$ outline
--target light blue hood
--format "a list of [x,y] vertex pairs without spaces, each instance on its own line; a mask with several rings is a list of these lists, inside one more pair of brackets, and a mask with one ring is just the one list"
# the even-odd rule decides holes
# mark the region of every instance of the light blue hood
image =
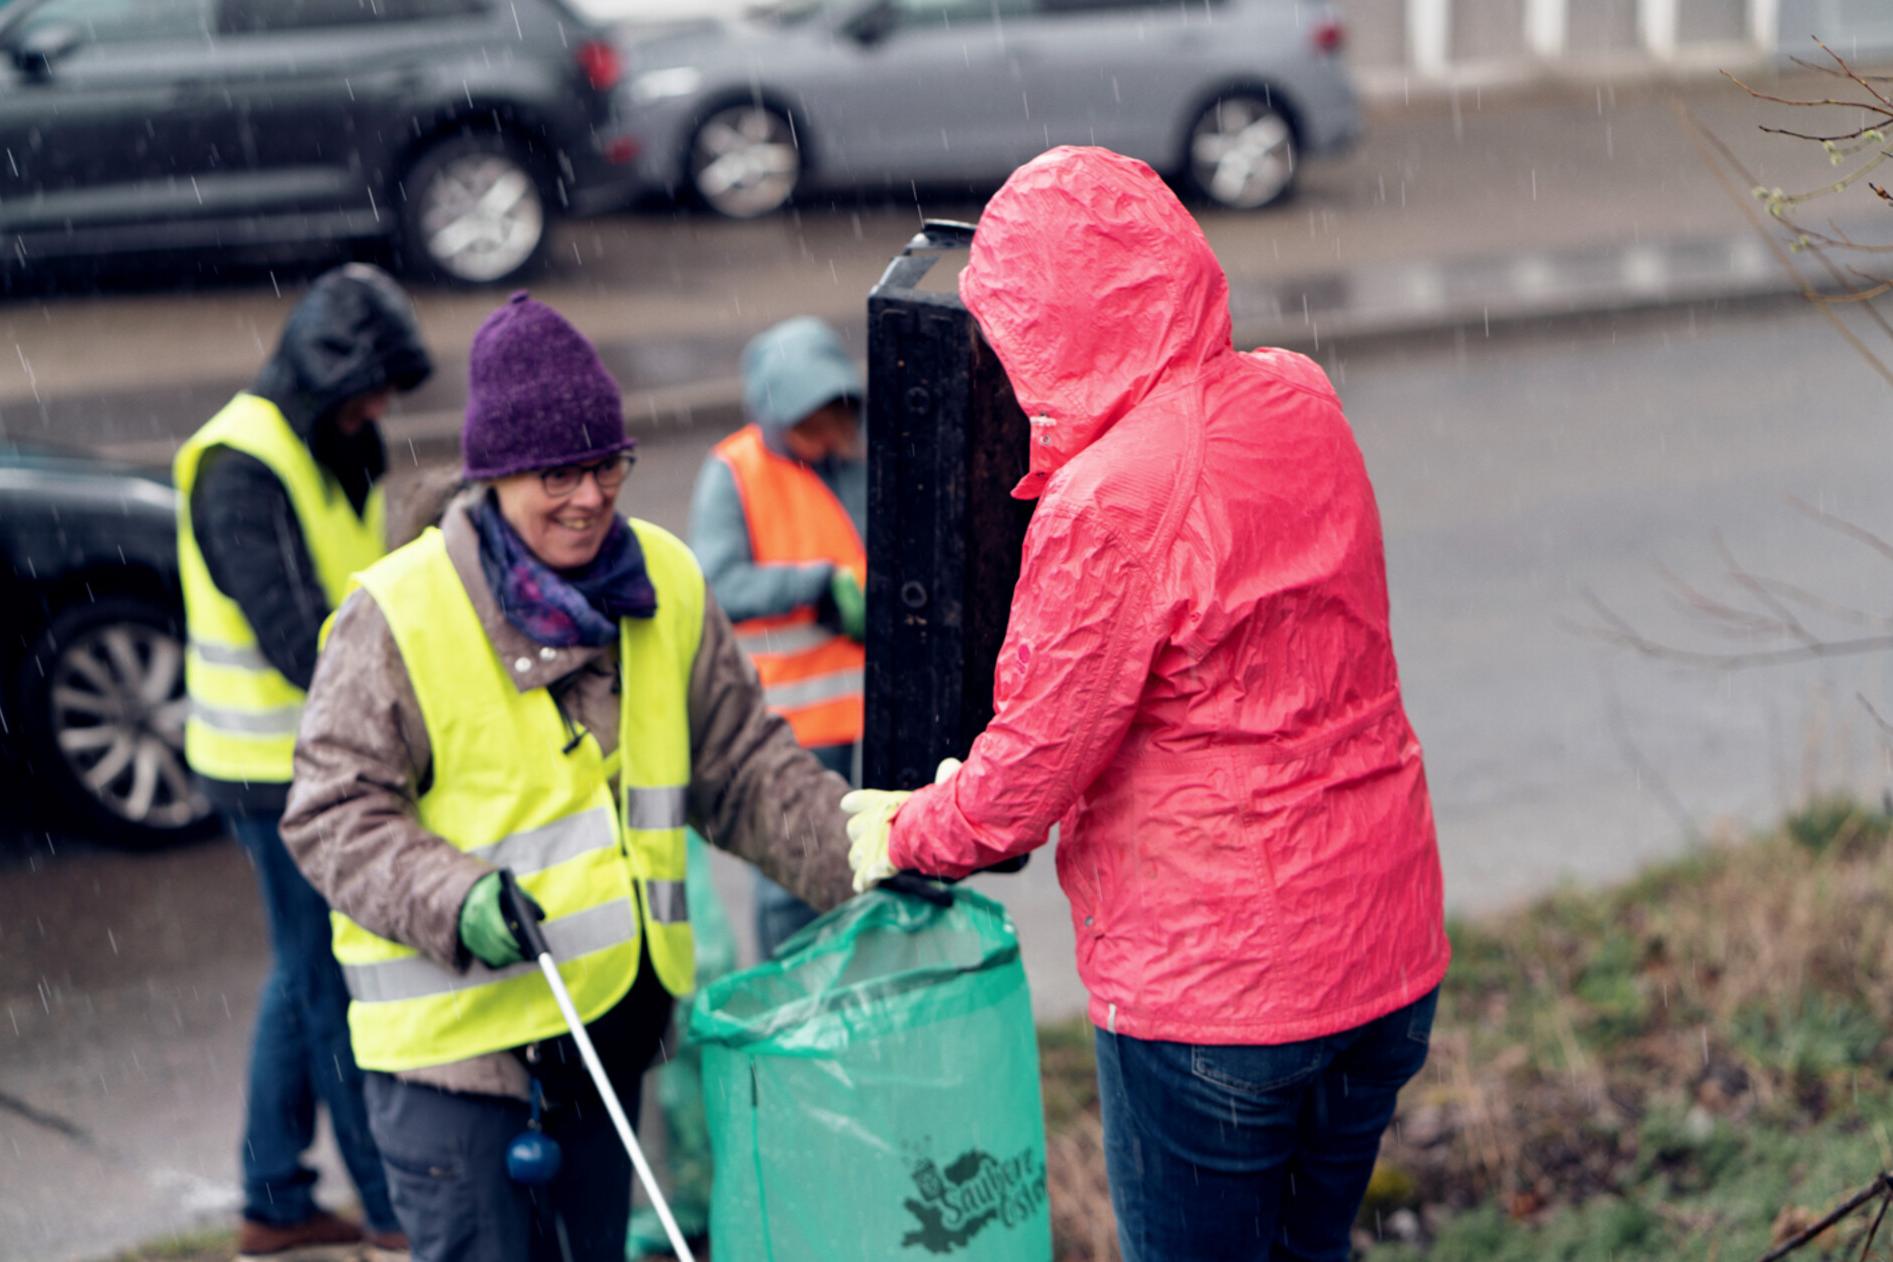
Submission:
[[782,436],[789,428],[824,405],[842,396],[860,401],[864,396],[863,384],[838,335],[829,325],[814,317],[796,317],[773,326],[750,341],[741,356],[744,404],[748,417],[759,426],[770,449],[786,455]]

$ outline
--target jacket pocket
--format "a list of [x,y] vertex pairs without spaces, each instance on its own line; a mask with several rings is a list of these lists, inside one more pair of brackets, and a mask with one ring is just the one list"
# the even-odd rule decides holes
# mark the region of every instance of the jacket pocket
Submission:
[[1094,847],[1078,839],[1073,825],[1079,817],[1075,808],[1051,828],[1054,862],[1060,885],[1071,905],[1079,934],[1094,936],[1102,931],[1098,923],[1100,882],[1096,867],[1100,859]]
[[491,1230],[491,1222],[483,1211],[481,1181],[468,1179],[465,1162],[439,1154],[420,1156],[392,1152],[382,1147],[381,1156],[388,1178],[388,1191],[397,1216],[409,1233],[415,1257],[474,1257],[481,1232]]
[[380,1153],[383,1163],[394,1173],[405,1179],[428,1183],[452,1183],[464,1178],[464,1167],[460,1161],[450,1158],[435,1160],[406,1156],[381,1148]]
[[1191,1072],[1196,1078],[1241,1095],[1257,1097],[1294,1087],[1315,1077],[1326,1063],[1319,1040],[1268,1046],[1256,1045],[1235,1046],[1195,1045],[1191,1047]]

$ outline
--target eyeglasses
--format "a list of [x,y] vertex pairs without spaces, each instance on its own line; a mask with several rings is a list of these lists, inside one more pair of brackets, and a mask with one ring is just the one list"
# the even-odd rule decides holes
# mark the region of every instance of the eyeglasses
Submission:
[[596,482],[601,492],[607,495],[615,494],[626,479],[635,461],[635,456],[630,453],[620,453],[604,460],[588,464],[563,466],[543,471],[539,475],[545,494],[556,499],[564,499],[576,493],[586,476],[590,475]]

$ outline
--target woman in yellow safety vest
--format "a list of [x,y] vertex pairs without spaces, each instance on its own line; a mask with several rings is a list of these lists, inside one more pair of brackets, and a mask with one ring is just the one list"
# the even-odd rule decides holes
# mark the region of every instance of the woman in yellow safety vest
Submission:
[[[687,548],[662,528],[617,514],[612,504],[634,461],[617,386],[589,343],[554,310],[519,293],[484,322],[473,342],[462,462],[469,487],[450,504],[440,526],[364,571],[331,623],[305,709],[283,838],[310,880],[334,905],[334,950],[349,985],[351,1037],[399,1216],[418,1260],[623,1259],[631,1170],[546,989],[500,914],[499,868],[510,869],[544,914],[544,929],[572,994],[630,1112],[676,996],[693,988],[693,948],[684,882],[687,823],[824,909],[850,893],[839,779],[798,746],[786,722],[770,714],[755,676]],[[562,1170],[536,1190],[508,1179],[505,1148],[535,1117],[563,1148]]]

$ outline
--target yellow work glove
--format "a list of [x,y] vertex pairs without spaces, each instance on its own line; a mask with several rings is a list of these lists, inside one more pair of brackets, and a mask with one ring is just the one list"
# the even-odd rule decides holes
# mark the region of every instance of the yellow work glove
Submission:
[[[857,894],[894,875],[896,870],[889,857],[892,820],[912,792],[861,789],[849,792],[840,802],[840,808],[850,816],[846,828],[851,843],[850,860],[854,875],[853,886]],[[949,758],[942,761],[936,771],[936,784],[944,783],[962,764],[959,759]]]
[[912,792],[860,789],[846,794],[840,802],[841,809],[850,816],[846,827],[850,842],[850,862],[854,874],[853,887],[857,894],[895,874],[896,870],[888,857],[892,820],[904,802],[912,796]]

